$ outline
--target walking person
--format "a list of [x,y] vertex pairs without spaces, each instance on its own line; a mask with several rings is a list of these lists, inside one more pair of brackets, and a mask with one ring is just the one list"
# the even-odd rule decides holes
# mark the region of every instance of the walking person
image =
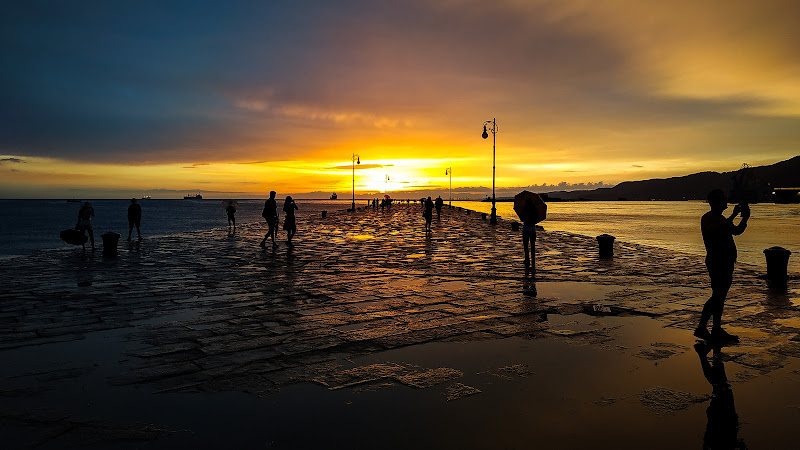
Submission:
[[139,240],[141,240],[140,225],[142,214],[142,209],[136,198],[132,198],[130,202],[131,203],[128,208],[127,214],[129,226],[129,234],[127,240],[129,243],[131,240],[131,236],[134,225],[135,226]]
[[293,245],[291,241],[296,233],[296,225],[295,210],[298,210],[298,208],[291,196],[287,196],[284,204],[283,209],[285,215],[283,228],[287,231],[287,245]]
[[264,217],[268,225],[268,231],[264,238],[260,244],[261,247],[266,247],[266,242],[268,238],[272,238],[273,247],[277,246],[275,239],[276,230],[278,221],[277,208],[277,204],[275,199],[276,195],[276,191],[270,191],[270,195],[269,199],[265,201],[264,208],[262,212],[262,217]]
[[225,210],[227,215],[229,229],[233,225],[233,231],[235,234],[236,226],[235,215],[236,211],[237,203],[233,201],[229,200],[225,202],[226,204]]
[[430,196],[424,201],[424,209],[423,216],[425,219],[425,228],[426,232],[431,232],[432,213],[434,205],[432,200]]
[[[749,205],[745,204],[736,205],[730,217],[725,218],[722,213],[728,207],[726,195],[722,190],[716,189],[709,193],[707,199],[711,211],[704,214],[701,219],[701,231],[707,253],[706,258],[706,265],[711,281],[712,295],[704,305],[701,315],[700,322],[694,332],[694,336],[709,341],[718,343],[731,342],[738,342],[738,337],[727,333],[721,326],[721,318],[725,299],[732,283],[732,279],[737,252],[733,236],[740,235],[745,231],[750,214]],[[741,219],[738,225],[734,225],[733,221],[741,212]],[[707,328],[708,320],[713,318],[711,333]]]
[[[95,245],[91,220],[95,216],[95,212],[91,203],[87,201],[83,203],[78,213],[78,221],[76,225],[76,229],[84,233],[88,232],[92,250],[95,250]],[[84,251],[85,249],[85,243],[84,245]]]
[[[523,222],[522,231],[522,235],[524,258],[524,263],[525,267],[532,267],[532,271],[535,276],[535,253],[536,231],[536,227],[535,222]],[[526,203],[526,207],[534,208],[532,200],[528,200]]]
[[435,206],[437,213],[437,220],[441,219],[440,218],[443,205],[443,201],[441,197],[439,195],[435,201]]

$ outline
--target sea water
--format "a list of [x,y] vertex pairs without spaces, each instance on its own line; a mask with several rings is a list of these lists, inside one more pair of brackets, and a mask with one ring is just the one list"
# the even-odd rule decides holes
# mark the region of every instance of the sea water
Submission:
[[[613,235],[620,241],[649,245],[699,255],[705,254],[700,231],[700,218],[709,208],[704,202],[670,202],[597,201],[593,202],[549,202],[547,219],[540,224],[548,231],[564,231],[593,237],[604,233]],[[26,255],[38,250],[67,246],[58,236],[60,230],[75,227],[80,203],[71,203],[64,200],[0,200],[0,258]],[[800,272],[800,205],[751,204],[752,214],[746,233],[736,238],[740,262],[765,266],[763,250],[773,246],[781,246],[793,252],[788,264],[790,272]],[[139,200],[143,210],[142,233],[147,238],[198,230],[227,227],[227,217],[221,200]],[[115,231],[127,237],[127,210],[130,200],[91,200],[97,214],[93,220],[95,238],[99,243],[100,235],[108,231]],[[297,199],[297,215],[302,229],[302,217],[325,210],[331,212],[351,207],[351,200],[313,200]],[[263,200],[238,200],[237,225],[262,221]],[[452,205],[490,213],[491,202],[455,201]],[[497,202],[497,215],[511,220],[516,220],[512,202]],[[366,206],[367,200],[356,199],[356,206]],[[278,212],[284,202],[278,199]]]
[[[61,230],[75,227],[81,203],[62,200],[0,200],[0,254],[0,259],[26,255],[38,250],[63,247],[67,245],[58,237]],[[142,207],[141,231],[144,238],[150,238],[192,231],[227,227],[227,216],[222,200],[147,199],[137,201]],[[110,231],[122,234],[122,239],[127,238],[128,227],[127,214],[130,199],[114,200],[90,200],[95,211],[95,216],[92,221],[96,244],[101,242],[100,235]],[[310,214],[318,214],[324,210],[331,212],[351,207],[351,200],[310,200],[296,199],[298,220]],[[265,221],[261,216],[265,200],[237,200],[238,206],[236,216],[237,225]],[[281,216],[284,199],[278,198],[278,211]],[[357,206],[366,206],[366,200],[357,201]],[[135,228],[132,237],[136,238]]]
[[[593,201],[589,202],[548,202],[547,219],[540,224],[548,231],[565,231],[594,237],[601,234],[609,234],[621,241],[649,245],[699,255],[706,255],[700,230],[700,217],[709,210],[707,203],[699,201]],[[751,205],[751,214],[746,231],[742,235],[735,237],[739,261],[765,267],[764,249],[774,246],[780,246],[793,252],[789,260],[789,272],[800,272],[800,204],[789,204],[760,203]],[[497,216],[518,221],[512,202],[496,202]],[[491,209],[491,202],[480,202],[454,201],[452,205],[488,213]],[[725,212],[726,217],[732,213],[733,204]]]

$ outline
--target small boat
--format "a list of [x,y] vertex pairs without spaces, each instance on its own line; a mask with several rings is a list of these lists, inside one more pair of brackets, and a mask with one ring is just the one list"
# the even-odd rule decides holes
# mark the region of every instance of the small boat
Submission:
[[83,201],[76,199],[72,198],[74,199],[67,199],[66,201],[70,203],[80,203]]
[[337,200],[338,198],[338,197],[336,193],[332,193],[330,197],[331,200]]
[[202,195],[198,193],[199,194],[193,195],[195,196],[190,195],[184,196],[184,199],[187,200],[202,200]]
[[148,195],[146,195],[142,197],[142,200],[148,200],[152,199],[152,197]]

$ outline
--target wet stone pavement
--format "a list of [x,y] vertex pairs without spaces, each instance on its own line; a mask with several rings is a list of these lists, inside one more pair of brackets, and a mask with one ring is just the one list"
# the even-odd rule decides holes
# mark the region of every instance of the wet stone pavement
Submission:
[[[301,220],[294,246],[287,246],[282,231],[276,247],[259,248],[264,224],[244,225],[231,235],[224,228],[120,243],[119,257],[103,259],[101,249],[83,255],[73,247],[0,262],[4,282],[0,287],[0,435],[14,447],[126,446],[152,448],[211,445],[206,427],[233,434],[236,420],[204,424],[220,413],[186,413],[183,421],[152,409],[190,408],[207,402],[231,410],[290,416],[294,404],[326,406],[336,412],[353,400],[339,395],[367,395],[359,420],[368,420],[377,401],[402,411],[404,403],[418,405],[432,415],[456,416],[500,405],[507,424],[529,415],[543,422],[588,413],[594,423],[605,413],[625,418],[640,415],[641,426],[656,429],[667,419],[680,426],[699,417],[704,423],[684,440],[700,445],[707,437],[704,411],[713,400],[691,334],[710,289],[701,257],[616,241],[613,260],[599,259],[595,238],[548,231],[538,232],[536,274],[524,269],[519,234],[503,219],[494,227],[478,213],[447,207],[426,234],[420,206],[400,204],[387,211],[334,212]],[[786,290],[767,289],[762,268],[739,264],[724,314],[728,329],[741,336],[741,344],[725,348],[715,363],[725,364],[733,390],[766,383],[780,390],[800,382],[800,291],[794,274]],[[340,429],[311,421],[306,427],[325,429],[332,441],[293,439],[278,432],[238,431],[241,441],[230,448],[294,448],[322,444],[370,449],[369,433],[340,442],[329,435]],[[480,441],[461,431],[462,448],[527,447],[528,438],[495,422],[493,441]],[[542,430],[538,439],[549,448],[619,445],[600,439],[588,424],[584,435],[569,430],[566,440],[555,440]],[[763,406],[790,423],[800,418],[800,390],[782,390],[789,396]],[[550,414],[516,405],[512,392],[537,392],[562,388],[576,397],[537,398]],[[797,436],[745,423],[741,432],[776,449]],[[560,361],[568,360],[575,371],[565,381]],[[435,442],[439,438],[422,431],[405,433]],[[610,378],[590,389],[591,378]],[[445,435],[462,426],[443,426]],[[617,389],[611,379],[627,380]],[[272,410],[257,401],[273,401]]]

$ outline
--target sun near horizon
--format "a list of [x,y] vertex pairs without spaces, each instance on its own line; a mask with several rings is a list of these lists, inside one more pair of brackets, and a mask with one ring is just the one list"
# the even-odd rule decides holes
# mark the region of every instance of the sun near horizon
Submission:
[[313,1],[302,6],[246,2],[229,5],[201,2],[192,10],[178,5],[149,6],[131,2],[83,6],[49,2],[11,5],[0,22],[7,35],[0,91],[0,198],[122,198],[147,194],[157,198],[175,198],[193,191],[240,197],[262,197],[270,190],[293,193],[356,191],[356,195],[449,189],[451,168],[453,189],[487,192],[492,187],[492,135],[482,140],[483,122],[497,118],[495,184],[499,187],[620,182],[736,169],[745,163],[755,166],[786,160],[800,153],[800,90],[796,81],[800,65],[795,22],[800,4],[772,1],[650,4],[615,0],[599,3],[507,0],[493,3],[491,9],[470,1],[426,2],[330,3]]

